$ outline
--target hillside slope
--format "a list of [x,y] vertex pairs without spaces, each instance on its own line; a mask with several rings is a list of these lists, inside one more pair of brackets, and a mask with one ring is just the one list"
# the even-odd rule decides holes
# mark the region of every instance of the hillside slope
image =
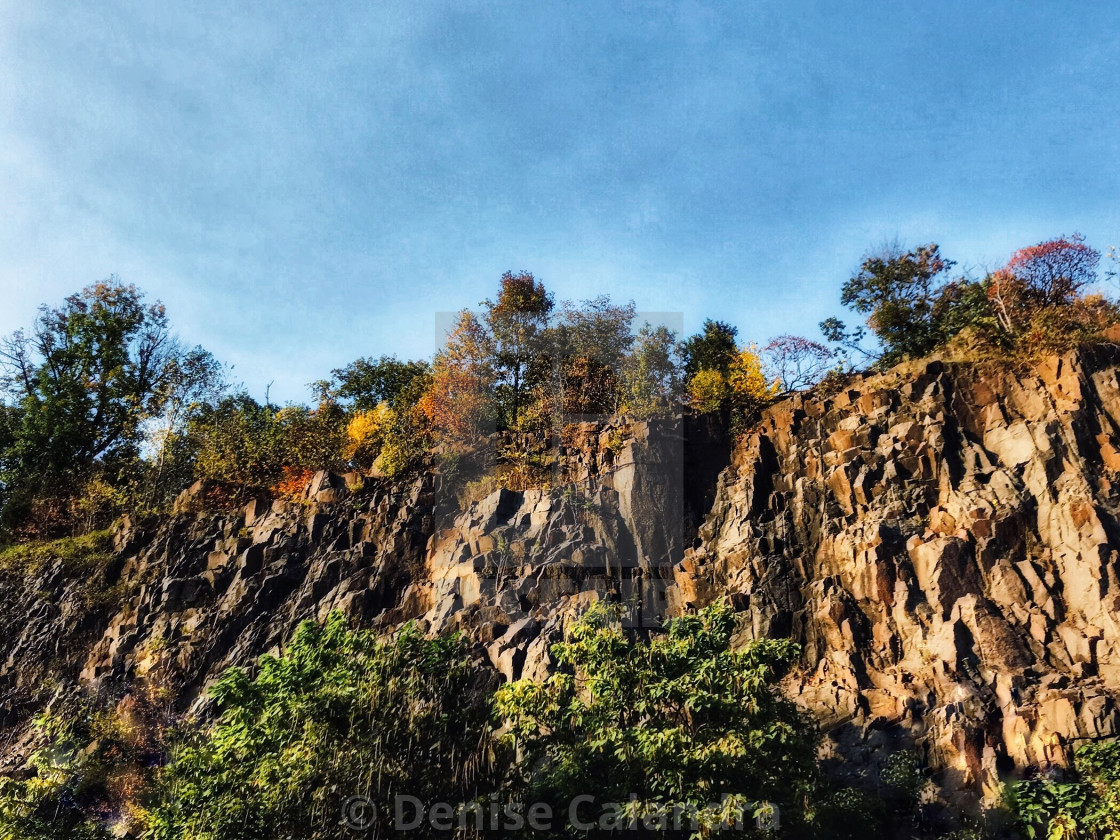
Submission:
[[[933,361],[855,380],[834,396],[800,395],[773,406],[728,462],[726,438],[709,420],[585,423],[539,445],[556,457],[552,490],[498,491],[464,506],[456,480],[433,465],[405,481],[370,480],[354,491],[341,478],[320,473],[301,501],[255,501],[242,511],[209,511],[204,486],[182,496],[175,515],[119,527],[112,559],[84,578],[59,558],[26,575],[10,569],[0,580],[0,758],[7,769],[18,768],[35,736],[29,722],[43,707],[82,692],[113,702],[158,682],[180,713],[206,710],[205,687],[225,666],[248,663],[285,642],[298,622],[339,609],[382,629],[415,619],[431,630],[464,629],[506,678],[543,675],[549,668],[548,644],[591,599],[634,599],[633,624],[653,628],[665,615],[727,595],[746,618],[745,636],[791,635],[804,646],[804,663],[786,690],[822,722],[839,772],[854,773],[875,765],[890,750],[914,745],[926,755],[945,798],[967,806],[998,797],[1000,778],[1064,758],[1079,740],[1115,736],[1120,728],[1120,542],[1120,346],[1099,344],[1018,373]],[[90,574],[101,596],[90,600]]]

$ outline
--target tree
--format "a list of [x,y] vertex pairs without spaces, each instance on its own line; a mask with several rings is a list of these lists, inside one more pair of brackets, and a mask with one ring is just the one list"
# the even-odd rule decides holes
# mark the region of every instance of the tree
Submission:
[[988,280],[988,298],[1000,326],[1009,335],[1016,336],[1026,331],[1031,323],[1043,312],[1073,305],[1078,301],[1082,290],[1095,280],[1100,253],[1085,244],[1080,233],[1067,238],[1061,237],[1016,251],[1004,267],[992,273]]
[[622,381],[622,409],[640,417],[647,417],[669,410],[679,401],[681,386],[680,367],[677,360],[676,335],[665,326],[654,327],[647,323],[637,333],[632,351],[624,363]]
[[[845,323],[834,316],[825,319],[819,323],[819,328],[826,341],[838,346],[833,352],[841,361],[841,366],[849,369],[854,368],[853,354],[858,354],[863,359],[875,362],[879,360],[882,354],[864,347],[862,343],[866,335],[866,330],[862,327],[854,327],[849,331]],[[846,350],[848,354],[842,354],[840,350]]]
[[149,432],[149,443],[155,454],[155,459],[145,478],[146,489],[143,498],[149,508],[156,506],[185,483],[185,476],[167,468],[175,463],[174,454],[179,439],[186,434],[191,412],[203,405],[213,405],[220,400],[226,389],[223,366],[207,351],[199,346],[171,358],[161,385],[163,406],[161,416],[153,420]]
[[932,243],[904,253],[896,246],[889,246],[880,253],[865,258],[858,273],[843,285],[841,299],[842,304],[868,316],[868,324],[881,341],[884,349],[880,362],[886,366],[907,357],[920,357],[931,351],[944,340],[933,315],[939,290],[934,281],[952,267],[955,263],[942,257],[937,245]]
[[779,392],[780,384],[777,380],[767,378],[763,370],[762,362],[753,344],[737,352],[732,360],[727,378],[734,412],[742,421],[753,422],[761,410],[774,401]]
[[776,378],[784,391],[789,392],[809,388],[821,380],[833,364],[835,356],[834,352],[822,344],[800,336],[787,335],[779,336],[771,340],[762,351],[765,366]]
[[[613,304],[607,295],[576,304],[569,301],[562,302],[557,322],[542,335],[540,364],[551,367],[552,388],[539,388],[539,399],[558,401],[562,415],[609,414],[617,408],[621,372],[627,355],[634,343],[632,326],[635,310],[633,302],[622,305]],[[543,370],[538,378],[543,380],[546,374]]]
[[[185,352],[170,335],[165,311],[161,303],[145,304],[143,293],[112,278],[71,296],[58,308],[42,306],[31,332],[18,331],[0,345],[0,369],[7,392],[19,411],[20,425],[8,458],[8,472],[0,481],[6,488],[5,518],[10,520],[32,498],[72,496],[98,467],[110,477],[126,463],[137,463],[145,425],[195,386],[195,374],[183,375],[189,369],[203,377],[213,369],[202,350]],[[9,507],[15,494],[23,498],[15,513]]]
[[240,392],[225,397],[213,405],[201,404],[191,414],[184,439],[176,457],[189,463],[194,477],[254,488],[267,488],[279,479],[288,457],[282,428],[273,406],[259,403],[246,393]]
[[554,337],[550,343],[565,358],[583,358],[590,359],[618,371],[634,342],[632,324],[635,314],[635,306],[632,300],[624,305],[613,304],[606,295],[583,301],[578,305],[570,301],[562,302],[558,321],[553,330]]
[[725,322],[709,320],[704,321],[702,332],[692,336],[682,344],[680,351],[682,357],[685,378],[690,380],[699,370],[716,370],[727,375],[731,362],[738,350],[736,342],[737,329]]
[[449,333],[445,347],[435,356],[429,386],[420,399],[418,406],[431,428],[444,437],[461,442],[472,442],[493,430],[495,421],[494,388],[495,383],[493,341],[481,322],[469,310],[462,310],[455,328]]
[[407,395],[417,396],[412,385],[430,372],[430,366],[425,361],[402,361],[393,356],[382,355],[379,359],[360,358],[342,368],[332,370],[331,379],[314,383],[313,387],[321,399],[333,399],[357,411],[370,411],[384,401],[395,409]]
[[162,304],[143,305],[143,295],[133,286],[124,286],[110,280],[68,297],[62,307],[51,309],[44,305],[30,336],[19,330],[0,346],[6,384],[23,410],[24,455],[41,474],[59,475],[75,464],[85,465],[120,444],[135,441],[141,421],[158,413],[166,397],[163,388],[174,354]]
[[1015,251],[1005,268],[1045,305],[1059,305],[1071,303],[1083,289],[1096,280],[1096,272],[1101,256],[1100,252],[1086,245],[1083,236],[1076,233],[1068,238],[1061,237]]
[[[622,630],[620,609],[597,604],[572,627],[565,641],[551,648],[559,671],[541,683],[526,679],[500,687],[494,701],[520,754],[521,784],[532,799],[567,806],[577,795],[594,795],[581,812],[580,818],[605,830],[645,818],[656,823],[676,807],[683,809],[685,827],[695,814],[697,828],[705,832],[719,826],[732,811],[758,799],[779,803],[784,816],[800,810],[813,773],[813,735],[793,705],[774,688],[778,677],[795,660],[798,647],[788,640],[760,640],[734,651],[731,642],[738,625],[729,605],[719,602],[699,612],[668,621],[665,634],[645,643]],[[625,803],[626,812],[618,815],[602,808],[605,802]]]
[[508,426],[516,426],[521,408],[525,403],[532,383],[527,381],[526,374],[533,359],[539,352],[541,334],[547,327],[554,304],[552,296],[532,274],[527,272],[514,273],[508,272],[501,277],[499,293],[495,301],[484,301],[486,323],[493,341],[498,403]]

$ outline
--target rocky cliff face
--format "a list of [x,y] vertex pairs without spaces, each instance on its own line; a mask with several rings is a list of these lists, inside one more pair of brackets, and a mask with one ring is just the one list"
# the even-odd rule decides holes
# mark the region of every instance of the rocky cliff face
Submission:
[[945,795],[964,804],[999,799],[1001,777],[1026,767],[1063,763],[1078,742],[1120,735],[1120,568],[1117,551],[1120,529],[1120,347],[1096,346],[1017,372],[931,362],[856,382],[830,399],[794,398],[768,411],[760,428],[740,445],[720,484],[716,504],[696,547],[676,570],[683,602],[700,603],[728,592],[744,612],[753,635],[792,635],[804,645],[804,669],[786,687],[829,730],[831,749],[852,768],[864,767],[890,748],[913,744],[926,754]]
[[606,596],[628,600],[634,624],[650,627],[682,608],[728,595],[746,617],[747,636],[791,635],[803,643],[804,662],[785,689],[822,722],[839,773],[873,768],[892,748],[916,747],[926,754],[945,797],[969,805],[998,796],[1000,778],[1030,765],[1062,762],[1079,740],[1116,735],[1120,724],[1120,568],[1114,546],[1120,524],[1120,347],[1104,344],[1016,373],[932,362],[854,381],[833,397],[796,396],[767,411],[759,428],[739,444],[729,467],[727,434],[710,421],[584,423],[551,440],[552,489],[499,490],[470,503],[461,502],[462,483],[433,465],[405,481],[368,479],[360,490],[340,477],[319,474],[300,501],[255,501],[241,511],[208,512],[203,487],[184,495],[173,517],[125,524],[117,531],[115,557],[99,574],[96,609],[60,560],[31,576],[0,579],[0,760],[17,767],[33,737],[28,722],[44,706],[74,693],[99,694],[110,702],[158,681],[183,710],[205,711],[205,685],[229,664],[247,665],[284,642],[298,622],[339,609],[386,631],[411,619],[434,631],[458,628],[471,634],[506,678],[543,675],[549,669],[548,644],[589,601]]

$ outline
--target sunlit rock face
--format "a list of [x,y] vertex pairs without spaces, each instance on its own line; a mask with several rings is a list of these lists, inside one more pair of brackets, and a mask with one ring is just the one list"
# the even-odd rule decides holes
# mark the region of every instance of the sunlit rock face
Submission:
[[804,645],[803,669],[785,687],[830,733],[825,747],[852,772],[874,765],[885,751],[910,744],[927,756],[943,795],[964,805],[998,800],[1002,778],[1028,767],[1065,763],[1076,745],[1120,731],[1120,522],[1120,347],[1102,344],[1018,371],[927,361],[852,383],[829,399],[796,397],[769,409],[759,429],[741,443],[720,482],[715,506],[695,548],[676,571],[683,603],[700,603],[730,592],[753,636],[790,634]]
[[[926,361],[850,381],[839,393],[794,396],[770,408],[732,453],[726,426],[717,418],[638,421],[621,418],[579,423],[549,434],[485,442],[478,462],[494,479],[472,494],[434,458],[406,478],[317,474],[299,500],[257,500],[238,510],[215,510],[212,489],[199,484],[182,494],[172,516],[122,524],[103,588],[113,595],[92,610],[59,564],[48,564],[31,580],[0,580],[0,763],[10,769],[26,758],[34,714],[66,693],[99,694],[110,702],[157,682],[170,690],[179,711],[206,712],[205,688],[226,666],[247,664],[284,644],[298,623],[338,609],[386,633],[410,620],[431,632],[462,630],[477,642],[477,654],[509,679],[544,676],[552,667],[548,647],[594,599],[627,601],[629,623],[650,630],[678,611],[727,596],[743,616],[743,637],[792,636],[803,645],[802,663],[783,688],[823,726],[823,751],[836,773],[870,779],[889,751],[914,747],[928,759],[940,799],[970,808],[997,799],[1002,780],[1033,766],[1063,763],[1077,743],[1117,734],[1120,723],[1120,568],[1117,557],[1120,503],[1120,345],[1100,345],[1020,370]],[[497,454],[515,448],[551,470],[545,487],[487,490],[511,483]]]

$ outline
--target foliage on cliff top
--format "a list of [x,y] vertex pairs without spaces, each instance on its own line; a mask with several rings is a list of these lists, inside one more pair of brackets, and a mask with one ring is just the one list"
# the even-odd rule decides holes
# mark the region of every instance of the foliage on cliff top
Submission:
[[1042,354],[1063,351],[1085,341],[1098,340],[1104,330],[1120,321],[1120,307],[1100,294],[1091,293],[1101,255],[1076,235],[1050,240],[1016,251],[1005,265],[977,280],[964,276],[949,280],[949,273],[955,264],[941,255],[938,245],[931,243],[905,252],[896,243],[866,257],[857,273],[844,284],[840,302],[867,317],[866,324],[878,340],[880,348],[865,348],[863,327],[850,330],[840,319],[828,318],[820,325],[823,334],[843,351],[874,361],[879,368],[926,356],[951,343],[968,343],[977,358],[1032,359]]

